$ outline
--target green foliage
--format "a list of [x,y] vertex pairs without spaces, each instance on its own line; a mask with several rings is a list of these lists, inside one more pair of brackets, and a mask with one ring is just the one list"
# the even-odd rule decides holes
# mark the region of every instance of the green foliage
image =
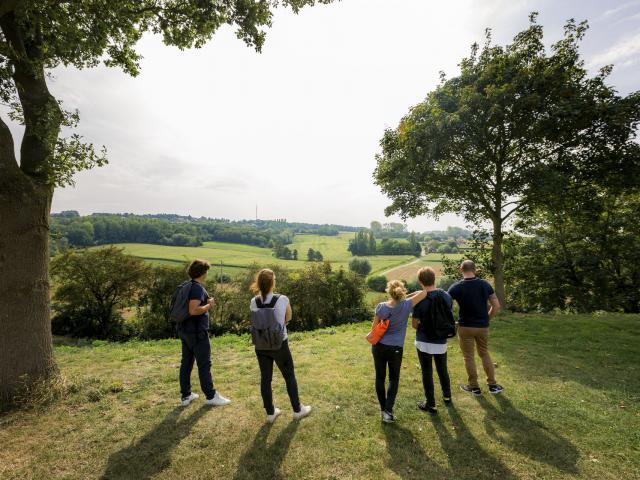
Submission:
[[101,249],[84,251],[74,251],[68,250],[53,260],[51,266],[51,274],[58,285],[53,297],[53,307],[55,314],[52,321],[52,333],[82,337],[117,339],[126,337],[130,334],[119,311],[135,304],[140,289],[148,274],[149,270],[142,260],[124,254],[122,249],[109,247]]
[[371,271],[372,267],[368,260],[358,258],[354,258],[349,264],[349,270],[358,274],[366,277]]
[[640,196],[636,193],[624,193],[591,186],[582,186],[556,201],[546,209],[540,209],[520,225],[531,237],[512,236],[505,245],[506,261],[505,279],[511,287],[509,295],[513,308],[526,311],[551,311],[556,309],[580,312],[609,311],[640,312],[640,229],[638,221],[640,217]]
[[372,276],[367,279],[367,286],[372,290],[378,292],[385,292],[386,287],[388,282],[386,276],[380,275],[376,276]]
[[442,256],[442,273],[452,283],[463,278],[459,268],[463,260],[472,260],[476,266],[476,276],[480,278],[487,278],[492,275],[494,269],[491,256],[491,251],[489,250],[490,234],[485,230],[475,230],[470,241],[468,250],[461,257]]
[[322,262],[323,260],[323,256],[321,252],[313,249],[314,248],[309,248],[307,252],[307,260],[311,262]]
[[188,278],[186,272],[187,264],[180,267],[158,266],[152,268],[150,274],[141,290],[137,305],[137,313],[134,323],[135,334],[139,337],[145,339],[173,338],[176,333],[176,326],[170,319],[170,303],[172,294],[179,285]]
[[409,236],[408,241],[403,241],[391,238],[383,238],[382,242],[378,245],[375,238],[373,230],[365,230],[363,229],[355,233],[354,237],[349,243],[348,250],[352,255],[357,256],[384,255],[411,255],[420,256],[422,248],[417,240],[416,234],[412,232]]
[[503,224],[514,216],[565,192],[556,188],[555,177],[567,178],[576,174],[618,176],[620,182],[628,182],[638,170],[634,152],[638,148],[634,141],[638,118],[640,93],[621,98],[612,87],[604,84],[611,67],[604,68],[594,76],[589,76],[580,57],[579,44],[587,29],[587,23],[566,22],[563,38],[552,45],[549,53],[544,44],[542,27],[536,23],[536,14],[531,14],[529,27],[516,35],[512,43],[503,47],[492,44],[490,30],[482,49],[474,44],[470,56],[460,61],[460,75],[448,80],[443,74],[441,84],[403,118],[397,128],[386,130],[381,141],[382,152],[377,156],[376,183],[392,200],[386,214],[398,213],[406,218],[426,214],[438,217],[447,212],[459,214],[472,223],[491,222],[492,228],[494,274],[498,296],[503,300],[504,290],[502,256]]

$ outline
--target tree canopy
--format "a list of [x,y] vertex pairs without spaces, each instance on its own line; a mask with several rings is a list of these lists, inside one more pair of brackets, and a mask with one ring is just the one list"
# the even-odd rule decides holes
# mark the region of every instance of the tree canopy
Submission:
[[470,56],[460,61],[460,75],[448,80],[442,73],[440,85],[421,103],[412,108],[395,129],[387,129],[381,141],[382,152],[377,156],[375,181],[392,200],[386,214],[400,213],[404,218],[426,214],[438,216],[446,212],[457,213],[473,224],[492,223],[493,263],[497,294],[503,303],[505,298],[502,265],[502,244],[504,224],[536,204],[544,203],[549,195],[557,195],[555,177],[579,175],[628,177],[629,172],[637,170],[635,137],[640,101],[640,93],[621,98],[605,81],[611,70],[609,65],[590,78],[579,55],[579,45],[587,29],[587,23],[566,22],[563,39],[553,43],[549,53],[543,44],[543,27],[537,24],[535,13],[530,16],[530,26],[516,35],[512,43],[504,46],[493,45],[489,29],[483,47],[473,44]]

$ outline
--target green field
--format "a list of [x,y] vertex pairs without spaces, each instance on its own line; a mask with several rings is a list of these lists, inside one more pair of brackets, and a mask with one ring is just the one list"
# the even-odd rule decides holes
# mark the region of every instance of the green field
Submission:
[[[506,387],[502,396],[471,397],[455,389],[452,408],[439,407],[439,416],[432,418],[415,408],[423,395],[416,355],[408,335],[396,408],[397,424],[381,425],[373,384],[374,374],[370,351],[363,337],[369,325],[357,324],[305,333],[292,333],[290,338],[302,400],[313,405],[313,415],[299,422],[293,422],[281,376],[274,374],[274,398],[284,413],[272,427],[265,425],[260,395],[258,366],[247,337],[225,336],[213,340],[213,373],[218,389],[233,400],[228,407],[208,409],[198,400],[185,409],[178,408],[179,343],[174,340],[120,343],[58,344],[54,351],[62,373],[67,379],[66,394],[52,405],[0,416],[0,479],[198,479],[221,478],[248,479],[446,479],[450,480],[515,479],[567,479],[630,480],[640,478],[640,315],[577,316],[505,315],[497,318],[492,325],[492,351],[499,381]],[[460,351],[454,340],[449,343],[449,371],[454,385],[465,380]]]
[[[234,243],[214,242],[206,242],[200,247],[184,247],[143,244],[117,244],[130,254],[157,263],[170,263],[183,262],[196,258],[203,258],[215,265],[223,264],[223,271],[232,274],[254,262],[264,265],[277,264],[293,269],[298,269],[308,265],[306,255],[309,248],[320,251],[323,255],[325,260],[329,261],[337,268],[342,267],[346,269],[350,260],[354,258],[347,250],[348,242],[353,237],[353,233],[345,232],[335,236],[324,236],[305,234],[297,234],[293,243],[289,248],[298,250],[300,260],[295,261],[278,259],[273,256],[271,249],[251,246]],[[372,256],[367,258],[372,266],[372,273],[380,272],[406,263],[416,258],[411,256]]]

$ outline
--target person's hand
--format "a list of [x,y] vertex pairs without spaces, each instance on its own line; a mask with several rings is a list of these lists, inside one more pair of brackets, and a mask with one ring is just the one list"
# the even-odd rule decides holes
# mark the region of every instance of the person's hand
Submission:
[[214,307],[215,305],[215,301],[213,297],[209,297],[207,304],[208,304],[209,308],[210,309]]

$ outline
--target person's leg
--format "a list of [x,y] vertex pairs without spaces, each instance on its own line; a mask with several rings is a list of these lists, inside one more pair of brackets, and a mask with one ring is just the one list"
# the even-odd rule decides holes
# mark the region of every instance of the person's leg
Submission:
[[194,361],[194,355],[191,346],[193,342],[189,340],[189,334],[183,333],[179,333],[182,347],[180,371],[179,372],[179,378],[181,393],[181,397],[184,399],[188,397],[192,392],[190,379]]
[[275,409],[273,403],[272,390],[271,381],[272,383],[273,362],[273,358],[268,354],[260,351],[256,351],[256,355],[258,360],[261,377],[261,394],[263,401],[263,405],[266,411],[267,415],[273,415]]
[[403,354],[403,347],[388,347],[387,358],[387,362],[389,366],[389,384],[387,392],[385,410],[389,413],[393,413],[393,408],[399,385],[399,380]]
[[193,352],[195,357],[198,368],[199,379],[201,388],[207,399],[212,399],[215,395],[216,392],[213,385],[213,381],[211,371],[211,346],[208,334],[207,332],[199,332],[196,338],[197,340],[193,348]]
[[374,360],[375,374],[375,388],[381,410],[385,410],[386,402],[385,382],[386,374],[386,361],[383,350],[383,346],[379,344],[372,346],[372,355]]
[[488,340],[489,328],[484,328],[479,330],[478,333],[475,337],[476,347],[477,345],[478,354],[482,361],[483,368],[487,377],[487,385],[495,385],[496,383],[494,366],[488,350]]
[[275,356],[276,363],[284,378],[289,398],[294,412],[299,412],[301,407],[299,397],[297,382],[295,375],[294,364],[287,340],[285,341],[280,349]]
[[474,341],[474,328],[468,327],[459,327],[458,331],[459,341],[464,360],[465,367],[468,375],[468,383],[470,387],[475,388],[479,387],[477,379],[477,372],[474,355],[475,355]]
[[433,355],[434,360],[444,398],[451,398],[451,394],[450,379],[448,372],[447,363],[447,354],[446,352],[443,354],[439,354]]
[[430,354],[417,350],[419,361],[421,366],[422,380],[425,396],[427,406],[431,407],[435,407],[435,399],[433,377],[432,359]]

